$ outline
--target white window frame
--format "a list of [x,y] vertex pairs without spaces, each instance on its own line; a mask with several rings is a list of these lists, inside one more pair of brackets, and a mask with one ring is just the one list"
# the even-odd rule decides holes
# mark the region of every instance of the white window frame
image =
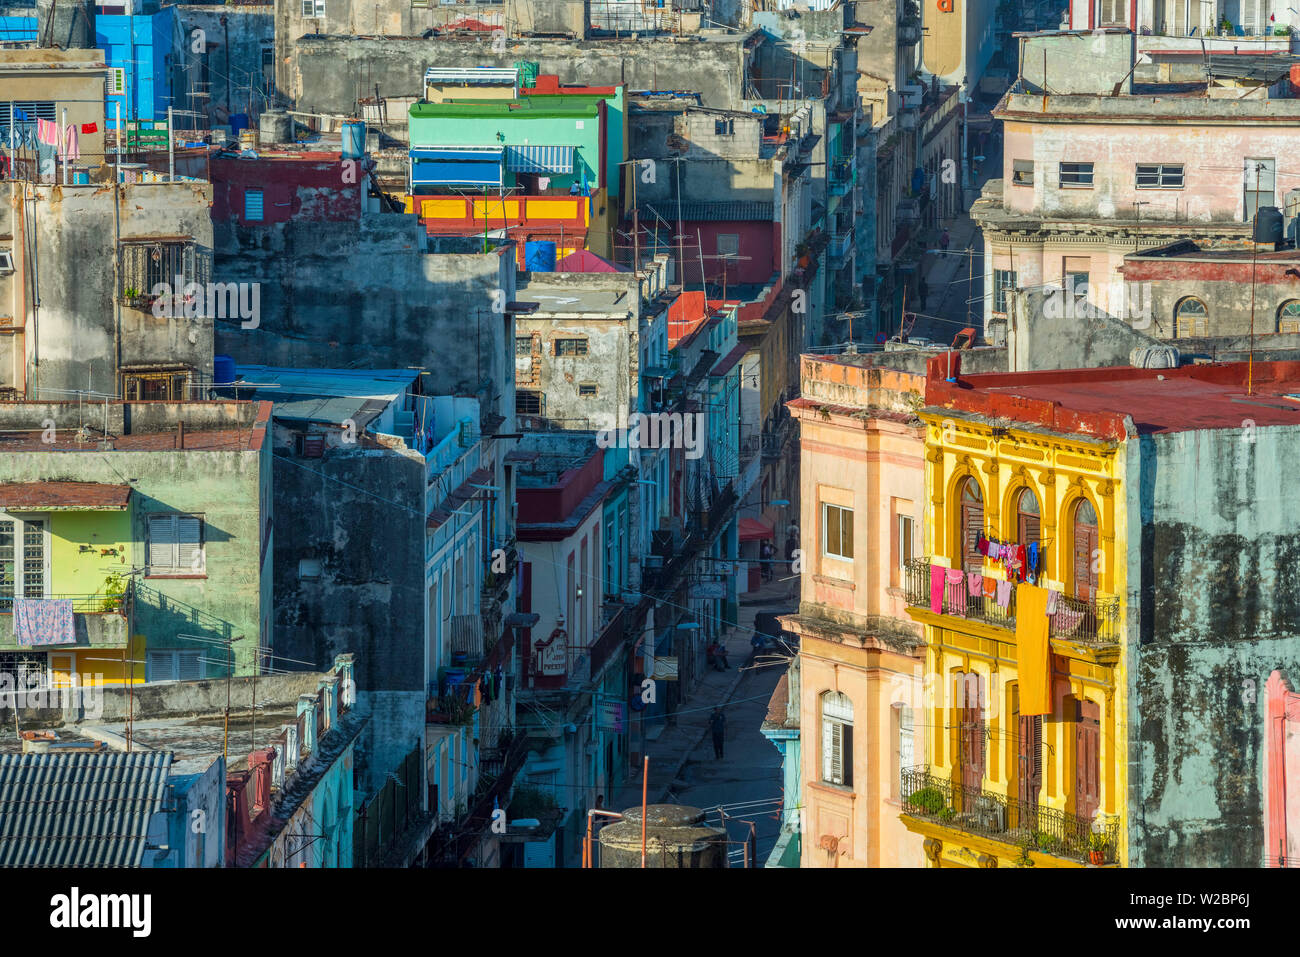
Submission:
[[[184,513],[149,514],[146,519],[147,540],[146,546],[149,574],[175,574],[206,575],[205,521],[203,515]],[[160,526],[165,522],[169,523],[172,540],[168,545],[171,551],[171,564],[155,563],[155,522]],[[181,549],[190,547],[188,542],[183,543],[180,537],[181,521],[192,520],[197,521],[197,563],[193,554],[188,556],[188,561],[184,560]]]
[[31,512],[0,512],[0,521],[12,521],[14,525],[14,572],[13,597],[33,597],[24,595],[23,557],[26,526],[29,522],[42,522],[43,582],[42,595],[37,597],[45,598],[51,596],[51,540],[50,517],[47,513]]
[[[1058,165],[1058,182],[1061,189],[1092,189],[1095,185],[1095,163],[1091,161],[1060,161]],[[1067,174],[1066,167],[1075,167],[1072,171]],[[1072,181],[1066,182],[1067,175],[1073,178]],[[1082,180],[1086,176],[1086,182]]]
[[916,524],[914,516],[906,514],[898,514],[896,525],[898,561],[898,567],[900,574],[905,574],[907,563],[915,557],[915,532]]
[[[1162,190],[1181,189],[1185,188],[1185,164],[1179,163],[1136,163],[1135,168],[1135,189],[1142,190]],[[1154,182],[1143,183],[1143,176],[1154,177]],[[1171,181],[1176,177],[1176,184]]]
[[849,528],[850,549],[853,549],[853,509],[830,503],[822,502],[822,555],[828,557],[843,561],[854,561],[853,555],[844,555],[835,551],[831,551],[828,533],[828,510],[833,508],[838,510],[842,513],[839,519],[840,535],[837,547],[842,547],[844,540],[844,514],[848,514]]
[[302,0],[300,10],[301,14],[304,19],[317,19],[325,17],[325,4],[324,0]]

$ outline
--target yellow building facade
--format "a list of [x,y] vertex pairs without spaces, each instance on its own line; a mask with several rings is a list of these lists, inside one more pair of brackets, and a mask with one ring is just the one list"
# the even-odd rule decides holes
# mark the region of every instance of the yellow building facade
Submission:
[[[908,570],[908,615],[923,625],[928,658],[924,695],[924,764],[905,774],[903,823],[922,837],[930,866],[1077,866],[1083,862],[1124,864],[1123,814],[1126,792],[1125,662],[1123,649],[1126,537],[1123,442],[1083,435],[1065,435],[985,415],[928,408],[921,413],[926,435],[925,555]],[[1004,563],[980,553],[979,536],[1009,545],[1039,544],[1039,586],[1061,593],[1048,626],[1047,672],[1050,714],[1022,716],[1014,583],[1005,607],[997,599],[997,583],[1009,578]],[[935,608],[933,565],[946,573],[939,613]],[[968,578],[954,586],[948,573],[981,576],[976,595]]]

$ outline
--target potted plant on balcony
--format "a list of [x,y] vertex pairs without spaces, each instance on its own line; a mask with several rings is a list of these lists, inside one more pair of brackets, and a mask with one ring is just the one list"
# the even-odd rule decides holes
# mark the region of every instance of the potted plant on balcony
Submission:
[[1089,834],[1089,862],[1096,867],[1104,864],[1109,845],[1106,835],[1102,831],[1094,830]]
[[106,577],[104,588],[104,596],[100,606],[100,612],[111,612],[120,611],[123,604],[123,598],[126,588],[126,581],[123,576],[115,572]]

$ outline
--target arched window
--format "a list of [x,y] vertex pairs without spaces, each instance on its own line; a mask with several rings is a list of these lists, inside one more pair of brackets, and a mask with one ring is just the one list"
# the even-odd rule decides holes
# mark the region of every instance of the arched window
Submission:
[[961,565],[968,572],[980,572],[983,566],[984,556],[977,551],[976,544],[984,528],[984,508],[981,488],[974,478],[969,477],[962,483],[960,498],[960,523]]
[[1293,333],[1300,332],[1300,300],[1290,300],[1283,303],[1278,312],[1278,333]]
[[822,781],[846,787],[852,787],[853,750],[852,745],[853,717],[853,706],[848,696],[840,692],[828,691],[821,696],[822,744]]
[[1016,496],[1017,530],[1017,541],[1027,548],[1030,544],[1040,542],[1040,510],[1038,500],[1031,489],[1025,488]]
[[1175,310],[1175,338],[1198,337],[1208,336],[1208,310],[1202,301],[1193,297],[1188,297],[1178,303]]
[[1096,513],[1091,503],[1086,499],[1081,499],[1073,509],[1073,572],[1075,597],[1081,600],[1091,600],[1095,595],[1100,583],[1100,564],[1093,559],[1099,547],[1099,533]]

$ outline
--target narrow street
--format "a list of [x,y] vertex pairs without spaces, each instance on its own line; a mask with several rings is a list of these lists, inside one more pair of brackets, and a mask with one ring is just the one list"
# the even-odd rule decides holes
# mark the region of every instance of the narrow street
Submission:
[[715,759],[711,735],[706,735],[692,754],[671,789],[672,800],[707,811],[710,825],[720,822],[719,805],[726,816],[728,832],[731,840],[730,867],[744,866],[742,842],[749,838],[751,822],[754,826],[757,854],[751,865],[761,867],[771,851],[779,832],[782,791],[781,755],[759,730],[767,711],[770,696],[785,669],[782,663],[745,671],[725,710],[727,722],[723,759]]

